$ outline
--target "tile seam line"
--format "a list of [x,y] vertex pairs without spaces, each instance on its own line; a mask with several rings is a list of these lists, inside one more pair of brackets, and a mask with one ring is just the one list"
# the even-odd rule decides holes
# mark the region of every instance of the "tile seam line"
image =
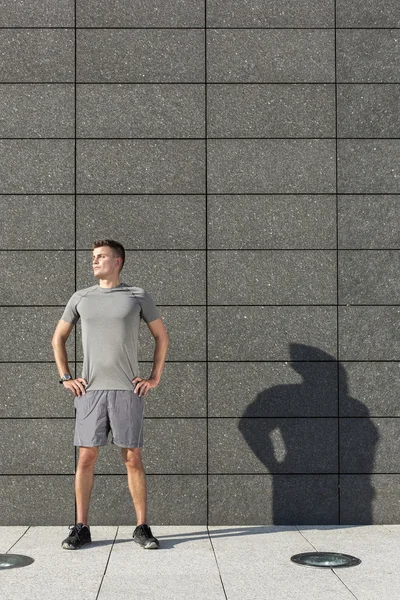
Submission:
[[[346,584],[339,576],[333,568],[329,569],[339,580],[343,585],[352,595],[356,600],[360,600],[358,598]],[[299,526],[296,526],[297,531],[299,532],[302,537],[306,540],[315,551],[316,552],[318,552],[318,550],[310,540],[306,537],[305,532],[308,530],[301,530]]]
[[[75,137],[74,146],[74,290],[77,291],[77,264],[78,260],[77,247],[77,117],[76,113],[77,107],[77,38],[76,30],[77,0],[74,0],[74,139]],[[78,345],[76,330],[75,328],[74,335],[74,360],[73,371],[70,369],[75,378],[77,375],[77,367]],[[77,446],[74,446],[73,453],[75,466],[74,467],[74,471],[76,472],[79,454]],[[74,494],[74,501],[75,523],[77,522],[77,518],[78,512],[76,494]],[[76,420],[76,409],[74,409],[74,417]]]
[[204,0],[204,76],[205,80],[204,85],[204,131],[205,135],[204,140],[205,153],[204,158],[205,166],[204,171],[205,183],[204,181],[205,220],[205,300],[206,304],[205,315],[205,347],[206,353],[205,368],[206,388],[205,392],[206,412],[206,445],[205,449],[206,457],[206,524],[208,532],[209,516],[209,424],[209,398],[208,394],[209,386],[209,376],[208,363],[209,365],[208,342],[208,249],[208,184],[208,126],[207,113],[208,113],[207,80],[207,0]]
[[31,527],[32,526],[28,526],[27,528],[22,534],[11,546],[6,552],[6,554],[10,553],[11,549],[23,538]]
[[110,27],[104,26],[78,26],[74,25],[64,26],[40,26],[1,26],[0,30],[11,30],[15,29],[38,30],[46,29],[55,30],[85,30],[89,31],[96,30],[180,30],[188,31],[195,30],[211,30],[209,31],[220,30],[228,31],[235,30],[259,30],[263,31],[278,30],[299,30],[304,31],[312,30],[321,31],[346,30],[371,30],[376,31],[395,30],[400,30],[400,27],[368,26],[355,26],[345,27],[341,26],[337,27],[334,26],[330,27],[290,27],[268,26],[206,26],[202,25],[194,26],[134,26],[127,27],[115,26]]
[[[340,373],[339,350],[340,352],[339,335],[340,314],[339,301],[340,296],[339,287],[339,205],[338,182],[338,109],[337,52],[337,0],[334,0],[334,24],[335,28],[334,39],[335,88],[335,133],[336,137],[335,148],[335,181],[336,227],[336,301],[337,305],[336,314],[336,373],[337,395],[337,456],[338,474],[341,470],[341,455],[340,422]],[[340,475],[337,476],[337,499],[338,523],[341,524],[341,482]]]
[[[341,252],[375,252],[400,251],[400,247],[372,248],[309,248],[208,248],[202,247],[196,248],[192,247],[186,248],[153,248],[126,248],[126,252],[173,252],[177,253],[188,252],[205,252],[206,250],[214,252],[267,252],[335,252],[338,250]],[[0,248],[0,252],[74,252],[75,248]],[[79,248],[76,252],[90,252],[90,249],[84,248]]]
[[209,540],[214,557],[215,563],[217,567],[219,577],[224,595],[226,600],[228,600],[228,598],[222,576],[220,568],[215,549],[213,543],[211,534],[209,529],[209,525],[207,524],[206,526]]
[[238,136],[218,137],[214,136],[194,137],[158,137],[154,136],[150,137],[114,137],[78,137],[74,136],[66,137],[42,137],[1,137],[0,141],[17,141],[28,140],[51,141],[72,140],[77,141],[81,140],[86,141],[179,141],[207,141],[218,140],[231,141],[242,140],[255,141],[286,140],[296,141],[309,140],[322,141],[329,140],[336,141],[357,140],[361,141],[370,140],[375,141],[400,140],[400,136],[394,137],[368,137],[364,136],[350,137],[327,136],[323,137],[317,136],[274,136],[262,137]]
[[98,600],[103,583],[107,570],[110,560],[111,556],[115,543],[117,537],[119,532],[119,526],[117,526],[113,542],[111,546],[107,560],[102,577],[100,583],[95,599],[96,600]]
[[[220,85],[311,85],[336,85],[334,81],[262,81],[258,80],[252,81],[158,81],[135,81],[125,80],[121,81],[117,80],[113,81],[79,81],[71,80],[67,81],[59,80],[43,81],[39,80],[35,81],[28,81],[20,80],[18,81],[2,81],[0,85],[48,85],[52,84],[57,85],[91,85],[120,85],[124,84],[131,85]],[[400,85],[400,81],[378,81],[340,81],[336,82],[337,85]]]

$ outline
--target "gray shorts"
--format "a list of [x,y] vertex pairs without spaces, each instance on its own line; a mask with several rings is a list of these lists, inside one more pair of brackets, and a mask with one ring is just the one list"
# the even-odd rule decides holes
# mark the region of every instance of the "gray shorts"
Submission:
[[108,445],[108,435],[111,429],[112,435],[111,444],[126,448],[143,447],[144,397],[140,397],[134,390],[89,390],[83,395],[74,397],[74,405],[76,410],[74,446],[97,446]]

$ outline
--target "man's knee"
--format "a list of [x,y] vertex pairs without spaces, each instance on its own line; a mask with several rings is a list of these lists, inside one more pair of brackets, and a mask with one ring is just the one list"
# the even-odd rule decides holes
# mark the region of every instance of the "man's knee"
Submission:
[[98,456],[99,448],[97,447],[79,447],[79,455],[78,462],[79,466],[84,467],[93,466],[96,461]]
[[127,468],[143,469],[143,466],[141,456],[141,447],[135,448],[122,448],[122,454],[123,460]]

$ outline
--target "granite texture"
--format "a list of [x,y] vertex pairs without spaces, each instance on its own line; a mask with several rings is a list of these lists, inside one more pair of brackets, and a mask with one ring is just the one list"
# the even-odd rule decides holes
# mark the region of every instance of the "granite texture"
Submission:
[[164,84],[107,84],[103,85],[81,84],[77,86],[77,137],[102,138],[116,138],[169,137],[186,138],[205,137],[205,120],[204,85]]
[[333,0],[304,0],[300,3],[295,0],[265,0],[261,3],[257,0],[226,0],[222,2],[218,0],[207,0],[207,27],[214,27],[305,27],[321,28],[334,26],[334,5]]
[[15,195],[0,194],[0,211],[1,215],[0,228],[0,249],[5,250],[32,250],[47,249],[51,250],[74,249],[74,218],[75,212],[73,195],[31,195],[27,194]]
[[[296,139],[280,140],[273,139],[249,140],[209,140],[207,156],[208,190],[212,194],[247,193],[332,193],[335,189],[335,140],[313,139],[300,140]],[[391,163],[395,163],[395,157],[391,157]]]
[[330,83],[335,81],[335,38],[333,30],[314,29],[310,30],[295,29],[289,30],[265,29],[241,30],[216,29],[207,31],[207,83],[236,82],[248,83],[252,82],[273,83],[279,82],[302,83]]
[[205,189],[204,175],[205,171],[204,157],[205,153],[204,142],[196,140],[77,140],[77,192],[81,194],[112,193],[204,193]]
[[36,139],[17,139],[13,140],[0,140],[0,194],[69,194],[74,193],[74,140]]
[[209,419],[208,434],[208,464],[209,472],[221,474],[240,473],[251,474],[265,472],[272,474],[282,474],[335,473],[338,469],[338,426],[336,418],[249,418],[244,416],[239,419]]
[[76,79],[78,83],[105,82],[134,83],[150,82],[155,83],[161,82],[172,83],[185,82],[200,83],[204,81],[204,30],[198,29],[92,29],[77,29],[77,48]]
[[344,84],[339,84],[337,101],[338,131],[338,137],[343,138],[351,137],[356,138],[370,137],[375,138],[386,138],[399,137],[400,131],[400,118],[398,109],[400,98],[400,85],[392,84],[362,84],[358,85]]
[[19,0],[19,3],[12,0],[2,0],[1,6],[0,23],[0,27],[74,27],[75,23],[74,12],[74,0],[65,0],[61,3],[54,0]]
[[336,35],[336,51],[337,83],[384,83],[389,82],[400,83],[400,68],[398,58],[400,48],[400,39],[395,29],[358,29],[338,29]]
[[74,522],[75,517],[74,498],[74,475],[51,474],[45,475],[27,473],[23,475],[0,475],[0,525],[62,525]]
[[1,418],[0,423],[0,435],[3,442],[2,461],[0,469],[1,475],[64,474],[74,474],[74,450],[70,447],[74,429],[74,419],[27,419],[23,418],[13,419]]
[[338,143],[338,191],[343,194],[375,194],[379,193],[392,194],[400,192],[400,139],[384,139],[344,140],[340,139]]
[[[211,362],[208,367],[208,417],[242,417],[245,413],[247,417],[335,417],[338,413],[337,363],[333,361],[305,362],[298,361],[278,362]],[[343,406],[348,398],[343,387],[342,394]],[[292,358],[296,357],[292,351]]]
[[[58,384],[59,374],[54,362],[31,363],[27,362],[13,363],[0,363],[0,418],[14,419],[21,418],[40,418],[75,417],[73,399],[73,395],[62,385]],[[69,360],[70,373],[75,376],[79,369],[75,367],[73,360]]]
[[361,306],[357,307],[347,306],[339,306],[339,328],[340,332],[339,345],[339,360],[381,360],[396,361],[400,360],[400,323],[399,318],[400,306]]
[[218,474],[209,476],[209,519],[210,525],[248,525],[260,523],[286,525],[317,524],[336,524],[338,520],[338,476],[333,474],[329,475],[291,475],[279,474],[274,476],[269,474],[243,475]]
[[278,251],[219,250],[221,251],[209,251],[207,264],[209,280],[208,291],[208,305],[257,304],[333,304],[336,300],[336,251]]
[[358,361],[341,363],[345,367],[339,375],[339,407],[341,416],[352,417],[400,417],[400,406],[398,400],[400,392],[400,362],[359,362]]
[[[360,304],[371,305],[378,304],[391,305],[400,304],[399,260],[400,254],[399,250],[343,250],[338,253],[339,304],[349,304],[353,305]],[[379,272],[379,279],[375,276]]]
[[378,195],[364,194],[360,195],[338,195],[338,232],[339,248],[348,249],[387,249],[400,247],[400,236],[397,224],[400,218],[400,206],[397,195],[390,195],[386,194]]
[[304,359],[313,354],[315,347],[317,356],[320,351],[323,356],[316,360],[335,360],[336,354],[336,337],[337,333],[336,310],[333,306],[322,307],[316,306],[240,306],[208,307],[208,355],[210,360],[227,361],[289,360],[290,354],[290,345],[299,342],[298,360]]
[[393,474],[381,473],[379,474],[340,474],[340,489],[341,523],[347,525],[362,525],[392,523],[400,523],[400,503],[399,499],[400,477],[399,473]]
[[395,0],[336,0],[336,23],[337,27],[369,27],[373,28],[400,27],[400,8],[399,3]]
[[[336,249],[336,200],[334,195],[276,194],[220,194],[209,194],[207,205],[208,222],[207,227],[208,249]],[[391,207],[392,212],[398,210],[394,195]],[[343,227],[346,227],[348,217],[346,212]],[[393,237],[398,233],[393,225]],[[377,227],[380,221],[377,217]]]
[[289,84],[254,84],[241,85],[221,84],[208,84],[207,89],[207,133],[209,138],[218,137],[238,138],[247,137],[254,138],[277,137],[312,137],[316,138],[335,137],[335,88],[333,84],[310,85],[304,84],[293,85]]
[[74,82],[75,77],[74,56],[74,30],[65,28],[55,29],[30,29],[18,28],[12,29],[2,28],[0,32],[0,51],[2,58],[1,83],[28,82],[60,82],[65,83]]
[[0,111],[2,118],[0,125],[0,137],[15,138],[21,137],[26,138],[74,138],[74,84],[41,84],[20,84],[0,85]]
[[[73,272],[75,263],[75,254],[73,250],[63,251],[59,250],[47,251],[43,250],[26,252],[7,250],[9,251],[0,251],[0,268],[3,278],[3,283],[0,293],[0,304],[5,305],[42,305],[51,304],[56,305],[66,303],[75,290],[73,280],[69,278],[60,278],[60,273]],[[26,286],[27,281],[36,282],[36,285]]]
[[[105,230],[112,239],[118,239],[127,250],[162,249],[206,249],[206,217],[207,203],[204,195],[199,194],[187,195],[183,194],[147,195],[142,194],[122,195],[90,195],[77,195],[77,222],[76,233],[78,249],[90,249],[92,240],[101,239]],[[128,261],[126,267],[130,269]]]
[[157,27],[204,27],[204,6],[205,0],[161,0],[147,0],[143,2],[136,1],[133,6],[131,0],[121,0],[111,3],[106,0],[81,0],[77,5],[76,22],[77,26],[86,28],[97,27],[144,27],[148,28]]

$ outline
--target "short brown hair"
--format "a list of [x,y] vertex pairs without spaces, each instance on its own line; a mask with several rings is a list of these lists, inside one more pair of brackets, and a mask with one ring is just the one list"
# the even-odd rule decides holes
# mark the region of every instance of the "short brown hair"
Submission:
[[114,240],[110,239],[105,239],[103,240],[98,240],[94,242],[93,241],[92,250],[96,248],[104,246],[110,246],[113,250],[114,256],[118,258],[122,258],[122,265],[119,270],[119,274],[122,269],[124,265],[125,261],[125,250],[123,246],[118,242]]

